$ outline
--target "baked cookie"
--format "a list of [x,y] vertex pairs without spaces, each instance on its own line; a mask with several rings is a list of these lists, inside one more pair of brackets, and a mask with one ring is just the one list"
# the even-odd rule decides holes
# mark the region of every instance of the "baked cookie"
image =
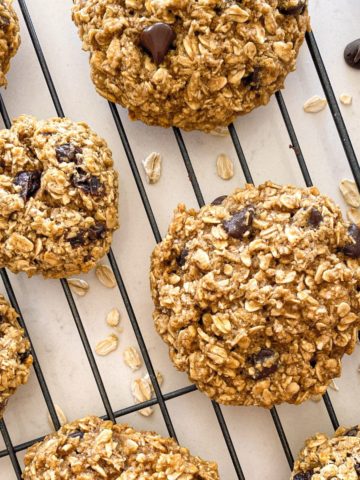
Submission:
[[21,42],[19,31],[19,23],[17,15],[12,5],[12,0],[1,0],[0,5],[0,86],[7,86],[7,81],[5,75],[9,71],[11,58],[16,54]]
[[118,226],[117,206],[118,200],[118,179],[113,167],[111,152],[104,141],[83,122],[74,122],[67,118],[53,118],[41,122],[30,116],[22,116],[15,120],[11,129],[0,131],[0,267],[6,267],[16,273],[22,271],[30,276],[40,273],[46,277],[57,278],[88,271],[109,250],[113,232]]
[[281,186],[268,182],[258,187],[247,185],[227,197],[221,197],[198,211],[179,205],[166,237],[154,250],[151,263],[151,288],[155,307],[154,318],[157,331],[169,346],[171,359],[177,368],[188,373],[190,380],[210,397],[223,404],[271,406],[284,402],[299,404],[311,396],[324,393],[331,379],[340,375],[342,355],[353,352],[359,323],[360,240],[360,230],[344,221],[338,207],[326,196],[320,194],[316,188],[303,189],[292,186]]
[[360,439],[359,426],[348,429],[340,427],[336,432],[333,438],[329,438],[326,434],[318,434],[306,441],[304,449],[300,453],[295,463],[291,480],[358,480],[360,477]]
[[135,480],[144,478],[154,480],[183,478],[187,480],[218,480],[219,476],[216,464],[191,455],[187,449],[179,446],[173,439],[164,438],[153,432],[139,432],[124,424],[114,424],[110,421],[103,421],[96,417],[87,417],[64,426],[57,432],[49,435],[41,442],[36,444],[29,448],[24,460],[25,465],[23,480],[46,480],[50,478],[73,478],[97,480],[108,479]]
[[138,119],[150,125],[175,126],[188,130],[196,129],[210,131],[220,126],[226,126],[238,116],[268,103],[271,95],[283,86],[287,74],[295,69],[297,55],[309,23],[307,0],[244,0],[240,2],[215,0],[74,0],[73,17],[83,43],[83,49],[90,52],[91,75],[97,90],[102,96],[127,108],[132,119]]
[[8,303],[2,295],[0,295],[0,418],[1,418],[10,396],[14,394],[17,388],[27,382],[33,360],[30,351],[30,343],[28,339],[24,337],[24,331],[19,325],[17,319],[18,316],[16,312]]

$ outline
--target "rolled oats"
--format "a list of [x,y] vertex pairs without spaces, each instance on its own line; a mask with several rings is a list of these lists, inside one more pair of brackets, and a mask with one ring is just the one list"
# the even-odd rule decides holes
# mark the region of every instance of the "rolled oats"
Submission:
[[125,363],[134,371],[138,370],[141,366],[142,365],[142,361],[140,355],[136,347],[131,346],[126,348],[123,355]]
[[232,178],[234,174],[234,166],[232,160],[225,154],[219,154],[216,161],[217,171],[219,177],[225,180],[228,180]]
[[342,194],[346,203],[350,206],[355,208],[359,208],[360,206],[360,195],[356,184],[353,180],[343,179],[340,183],[339,187]]
[[344,93],[342,94],[341,94],[339,98],[341,103],[344,105],[348,106],[352,104],[352,96],[348,94]]
[[303,108],[305,112],[310,113],[317,113],[325,109],[327,105],[327,99],[323,98],[316,95],[309,99],[305,102]]
[[108,288],[113,289],[116,285],[116,280],[113,271],[106,265],[102,264],[97,266],[95,270],[96,275],[101,284]]
[[96,354],[101,356],[105,356],[117,349],[119,341],[118,336],[114,334],[111,334],[103,340],[97,343],[95,350]]
[[161,174],[162,164],[162,158],[160,154],[156,152],[153,152],[145,158],[142,163],[146,174],[146,179],[149,184],[154,184],[158,182],[160,178]]
[[347,216],[350,222],[351,222],[357,225],[358,226],[360,226],[360,209],[353,208],[349,208],[347,211]]
[[89,290],[89,284],[85,281],[86,280],[73,278],[68,280],[68,284],[69,284],[71,290],[79,296],[85,296],[86,294]]
[[120,314],[119,310],[116,308],[114,308],[110,310],[106,317],[106,321],[108,325],[112,327],[116,327],[119,325],[121,317]]

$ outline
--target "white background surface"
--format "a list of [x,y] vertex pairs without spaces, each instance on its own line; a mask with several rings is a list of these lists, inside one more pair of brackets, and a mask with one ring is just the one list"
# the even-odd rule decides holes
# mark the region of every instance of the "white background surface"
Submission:
[[[85,120],[110,143],[121,179],[120,210],[122,227],[115,235],[113,248],[154,365],[165,377],[163,391],[167,392],[188,384],[186,375],[176,372],[169,361],[166,348],[154,330],[151,317],[152,307],[148,283],[149,256],[154,246],[154,239],[107,103],[96,94],[89,77],[88,60],[70,18],[71,0],[28,0],[28,6],[66,115],[76,120]],[[105,412],[60,282],[10,275],[11,280],[54,402],[60,405],[70,420],[89,414],[101,415]],[[313,115],[305,114],[301,106],[311,95],[323,93],[305,43],[300,55],[297,71],[288,78],[284,96],[315,185],[341,203],[338,182],[351,174],[329,110]],[[353,106],[341,108],[356,151],[360,154],[359,114],[360,110],[360,72],[347,67],[342,58],[343,46],[359,36],[360,4],[358,0],[310,0],[313,28],[337,96],[346,91],[353,95]],[[237,121],[236,127],[255,182],[268,180],[304,184],[274,97],[270,104]],[[146,187],[161,233],[165,233],[174,207],[181,201],[196,207],[196,200],[172,131],[129,122],[125,111],[118,109],[140,169],[142,159],[152,151],[159,151],[164,157],[163,175],[157,185]],[[136,342],[118,291],[105,289],[97,281],[93,272],[85,276],[91,287],[87,296],[76,301],[92,346],[111,332],[105,321],[106,313],[115,306],[121,310],[123,331],[118,352],[97,360],[113,409],[117,410],[131,404],[130,384],[134,376],[124,364],[122,358],[124,348]],[[246,478],[252,480],[287,480],[291,474],[269,412],[258,408],[224,407],[223,411]],[[218,462],[222,479],[235,480],[236,476],[210,401],[199,392],[167,402],[179,441],[195,453]],[[198,133],[185,133],[184,137],[206,202],[243,184],[244,180],[231,140]],[[22,47],[12,63],[8,88],[3,94],[11,119],[23,112],[45,118],[56,114],[24,22],[16,1],[22,28]],[[10,401],[5,418],[13,443],[17,444],[47,433],[49,429],[46,406],[33,371],[30,382]],[[302,445],[304,438],[317,431],[333,432],[324,403],[308,402],[298,407],[284,405],[277,408],[294,456]],[[357,371],[360,359],[358,346],[352,357],[345,359],[342,378],[338,380],[339,392],[329,391],[340,422],[349,426],[360,422],[360,375]],[[148,418],[135,414],[124,419],[139,429],[155,429],[164,436],[167,432],[160,411],[157,407],[153,416]],[[235,177],[226,183],[216,176],[215,157],[223,151],[235,160]],[[1,459],[0,464],[0,480],[15,480],[9,459]],[[0,438],[0,450],[5,447]]]

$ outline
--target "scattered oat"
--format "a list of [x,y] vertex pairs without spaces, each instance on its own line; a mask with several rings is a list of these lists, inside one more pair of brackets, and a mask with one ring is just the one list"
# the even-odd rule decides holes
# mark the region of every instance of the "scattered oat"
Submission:
[[99,355],[101,356],[105,356],[112,352],[113,351],[118,347],[119,340],[117,335],[113,334],[111,334],[103,340],[98,343],[95,348],[95,352]]
[[114,274],[110,268],[107,265],[101,264],[96,267],[96,268],[95,272],[98,279],[105,287],[109,288],[113,288],[116,286],[116,282]]
[[314,402],[315,403],[319,403],[321,401],[322,397],[321,395],[314,395],[310,397],[310,400]]
[[339,98],[341,103],[344,105],[348,106],[352,104],[352,96],[348,94],[344,93],[342,94],[341,94]]
[[[68,423],[67,418],[60,406],[56,404],[54,404],[55,410],[59,421],[61,426],[66,425],[64,424]],[[55,426],[53,424],[52,419],[50,415],[50,413],[48,413],[47,418],[48,416],[48,421],[51,428],[55,430]]]
[[142,162],[146,175],[147,182],[150,184],[154,184],[158,182],[160,178],[161,174],[162,162],[162,158],[160,154],[156,152],[153,152],[145,158]]
[[349,208],[347,211],[347,216],[350,222],[351,222],[357,225],[358,226],[360,226],[360,210],[355,208]]
[[[161,385],[162,387],[164,380],[164,378],[161,372],[157,371],[156,373],[156,377],[160,387]],[[143,376],[143,379],[149,382],[153,395],[155,395],[155,393],[150,377],[148,373]]]
[[219,177],[225,180],[227,180],[231,179],[234,175],[234,166],[232,160],[225,154],[220,154],[217,158],[216,163],[217,169],[217,173]]
[[[141,403],[151,399],[152,397],[152,391],[151,386],[149,381],[142,378],[138,378],[133,381],[131,385],[131,391],[136,403]],[[144,416],[149,416],[153,413],[153,409],[150,407],[142,409],[138,412]]]
[[330,388],[337,392],[340,390],[338,386],[337,385],[334,380],[331,380],[330,384],[329,385]]
[[106,317],[106,321],[108,325],[112,327],[116,327],[119,325],[120,319],[120,313],[118,309],[116,308],[114,308],[110,310]]
[[89,290],[89,285],[86,281],[81,279],[74,278],[68,280],[68,283],[72,291],[79,296],[85,296],[86,294]]
[[209,132],[211,135],[216,136],[225,137],[229,135],[229,131],[228,127],[219,126]]
[[123,355],[124,359],[124,362],[134,371],[138,370],[141,367],[142,363],[141,358],[136,348],[131,346],[126,348]]
[[323,110],[327,105],[327,100],[317,95],[315,95],[306,101],[303,106],[304,111],[308,113],[317,113]]
[[357,186],[353,180],[343,179],[340,183],[339,187],[342,194],[346,203],[350,206],[356,208],[360,207],[360,195]]

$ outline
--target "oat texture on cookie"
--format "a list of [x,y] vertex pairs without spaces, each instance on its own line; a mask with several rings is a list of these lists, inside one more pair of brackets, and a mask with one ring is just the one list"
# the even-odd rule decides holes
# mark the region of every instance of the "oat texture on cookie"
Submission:
[[88,271],[95,266],[96,262],[109,250],[113,233],[118,225],[117,207],[118,197],[118,179],[113,167],[112,155],[105,141],[92,131],[86,123],[74,122],[67,118],[55,118],[39,121],[30,115],[16,118],[11,129],[0,130],[0,265],[16,273],[23,271],[29,275],[40,274],[46,277],[57,278]]
[[30,351],[30,343],[28,339],[24,337],[24,331],[19,325],[17,319],[18,316],[16,312],[8,303],[2,295],[0,295],[0,418],[1,418],[9,399],[15,392],[19,386],[27,382],[33,360]]
[[240,2],[215,0],[74,0],[73,19],[78,28],[84,50],[90,52],[91,75],[97,90],[102,96],[127,108],[132,119],[138,119],[150,125],[175,126],[190,130],[195,129],[210,131],[220,126],[226,126],[238,116],[247,113],[256,107],[267,104],[272,94],[283,86],[287,74],[295,69],[297,55],[309,23],[306,0],[244,0]]
[[295,463],[292,475],[290,480],[325,480],[332,479],[357,480],[360,476],[360,427],[356,426],[351,428],[340,427],[331,438],[324,434],[317,434],[307,440]]
[[87,417],[63,426],[59,431],[48,436],[42,441],[29,448],[24,460],[25,465],[23,480],[47,480],[51,478],[103,480],[104,479],[135,480],[145,478],[150,480],[171,479],[202,480],[218,480],[219,476],[216,464],[192,455],[189,450],[178,445],[174,439],[164,438],[153,432],[139,432],[124,424],[114,424],[110,421],[103,421],[96,417]]
[[6,86],[7,84],[6,75],[10,67],[10,60],[16,54],[21,42],[19,31],[19,23],[17,15],[12,5],[12,0],[1,0],[0,5],[0,86]]
[[258,187],[247,185],[227,197],[220,197],[198,211],[179,205],[165,238],[154,250],[151,263],[151,288],[155,306],[154,319],[157,331],[168,345],[172,361],[179,370],[186,371],[193,382],[210,397],[223,404],[271,406],[283,402],[299,404],[313,395],[323,395],[332,378],[340,376],[342,355],[353,352],[359,325],[360,230],[343,220],[340,210],[327,196],[321,195],[315,187],[302,189],[291,186],[281,186],[268,182]]

